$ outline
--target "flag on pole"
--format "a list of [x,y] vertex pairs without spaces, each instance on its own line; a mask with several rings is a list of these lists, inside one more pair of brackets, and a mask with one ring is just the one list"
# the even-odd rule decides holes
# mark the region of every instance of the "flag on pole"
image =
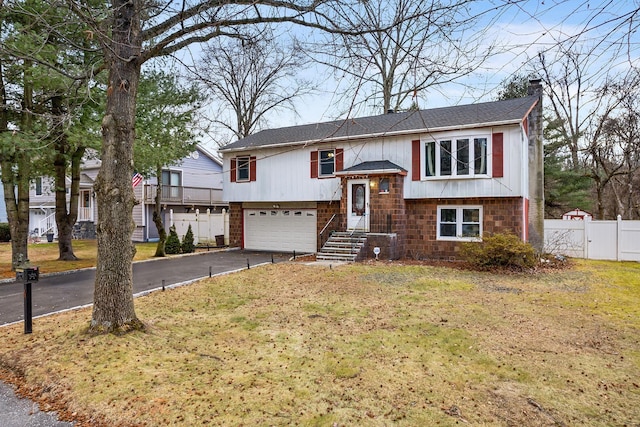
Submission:
[[134,188],[143,180],[143,176],[139,173],[136,172],[133,176],[132,179],[132,187]]

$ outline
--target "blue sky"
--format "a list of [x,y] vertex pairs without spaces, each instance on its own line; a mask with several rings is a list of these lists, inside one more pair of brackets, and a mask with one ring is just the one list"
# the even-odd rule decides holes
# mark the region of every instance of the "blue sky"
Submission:
[[[549,59],[556,55],[558,43],[573,43],[575,48],[593,51],[589,61],[589,73],[595,81],[603,79],[608,75],[628,69],[630,64],[639,65],[640,35],[635,32],[629,33],[629,25],[623,25],[625,17],[640,8],[640,0],[625,1],[617,0],[600,1],[578,0],[563,1],[553,0],[528,0],[498,8],[499,12],[491,11],[497,7],[511,2],[504,0],[484,0],[471,2],[471,13],[487,12],[474,30],[482,34],[488,43],[495,43],[501,53],[494,56],[474,74],[435,90],[418,93],[420,108],[430,108],[495,99],[496,89],[500,83],[515,73],[530,71],[527,64],[543,50]],[[336,93],[343,83],[334,79],[330,71],[318,66],[306,70],[306,76],[316,77],[325,76],[319,93],[299,99],[297,103],[297,113],[283,112],[270,117],[270,127],[278,127],[333,120],[340,109],[337,103]],[[198,50],[192,48],[190,52],[184,52],[187,57]],[[298,35],[301,30],[293,30]],[[626,40],[623,35],[630,35]]]

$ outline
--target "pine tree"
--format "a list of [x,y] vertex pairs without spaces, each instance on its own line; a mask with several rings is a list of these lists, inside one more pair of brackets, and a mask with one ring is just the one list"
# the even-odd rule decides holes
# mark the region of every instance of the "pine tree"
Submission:
[[171,226],[169,235],[165,244],[165,250],[166,254],[179,254],[181,249],[180,239],[179,238],[176,231],[175,226]]
[[191,224],[189,224],[188,229],[183,239],[181,247],[182,249],[182,253],[191,253],[195,252],[194,237],[192,230]]

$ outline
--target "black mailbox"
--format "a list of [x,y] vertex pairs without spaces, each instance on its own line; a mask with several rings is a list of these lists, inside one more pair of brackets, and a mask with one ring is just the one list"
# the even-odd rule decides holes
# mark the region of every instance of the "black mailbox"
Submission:
[[25,283],[33,283],[39,281],[39,267],[30,267],[28,268],[24,268],[16,270],[16,281],[21,281]]

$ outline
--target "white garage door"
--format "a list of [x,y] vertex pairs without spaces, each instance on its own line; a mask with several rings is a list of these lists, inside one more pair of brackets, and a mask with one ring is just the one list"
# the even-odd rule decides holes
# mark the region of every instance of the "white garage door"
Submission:
[[307,252],[316,253],[317,230],[317,213],[315,209],[245,209],[244,214],[244,230],[245,248],[257,250],[284,251],[290,252],[295,251],[299,253]]

